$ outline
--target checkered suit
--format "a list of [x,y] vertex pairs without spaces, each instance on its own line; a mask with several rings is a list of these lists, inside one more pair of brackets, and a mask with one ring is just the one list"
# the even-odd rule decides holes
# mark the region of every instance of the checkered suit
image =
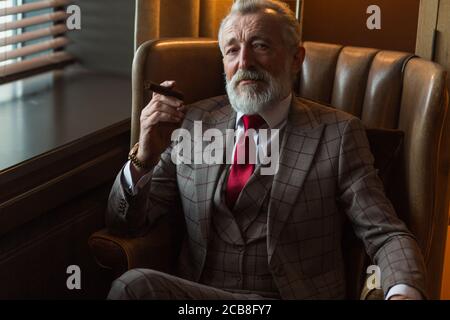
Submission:
[[[282,299],[328,299],[345,297],[345,281],[341,242],[344,218],[352,222],[356,234],[364,243],[367,253],[382,270],[382,285],[385,292],[394,285],[403,283],[425,292],[424,263],[419,249],[413,237],[402,222],[398,219],[391,204],[384,194],[382,184],[373,167],[373,157],[370,151],[364,128],[360,120],[348,114],[302,99],[293,99],[281,144],[279,172],[273,177],[267,210],[267,253],[268,265]],[[186,222],[187,240],[180,258],[181,268],[188,271],[184,276],[189,280],[199,281],[203,271],[211,234],[214,230],[211,222],[214,192],[218,185],[222,165],[173,165],[170,156],[171,148],[167,149],[154,171],[152,180],[134,197],[129,197],[122,187],[118,176],[110,194],[107,216],[107,222],[110,227],[124,229],[133,232],[150,225],[161,215],[172,214],[177,203],[181,204]],[[193,131],[193,120],[203,121],[203,130],[217,127],[225,136],[225,129],[234,128],[236,114],[232,111],[226,96],[220,96],[192,104],[182,127]]]

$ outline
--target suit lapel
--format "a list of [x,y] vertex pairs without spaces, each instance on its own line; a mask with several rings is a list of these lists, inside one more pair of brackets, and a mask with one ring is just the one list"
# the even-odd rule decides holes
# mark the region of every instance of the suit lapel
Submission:
[[[226,129],[235,129],[236,114],[232,109],[230,105],[225,106],[205,115],[202,120],[202,133],[208,129],[217,129],[221,132],[224,150],[224,157],[222,163],[218,164],[199,164],[195,165],[194,182],[194,188],[196,189],[197,199],[193,199],[196,201],[200,227],[205,243],[206,244],[209,237],[211,222],[211,214],[213,203],[214,192],[217,187],[221,171],[225,167],[226,155],[225,149],[226,141]],[[205,147],[211,142],[203,142],[202,146],[205,151]]]
[[311,167],[316,151],[321,139],[324,125],[318,123],[309,107],[298,100],[294,98],[292,103],[280,149],[279,169],[275,175],[270,196],[270,200],[268,212],[268,251],[269,263],[274,251],[281,232],[287,220],[290,215],[307,176]]

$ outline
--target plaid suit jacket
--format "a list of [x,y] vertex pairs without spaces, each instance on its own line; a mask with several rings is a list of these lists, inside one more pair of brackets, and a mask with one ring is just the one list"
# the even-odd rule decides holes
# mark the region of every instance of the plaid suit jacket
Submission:
[[[392,205],[385,195],[382,184],[373,166],[373,159],[362,122],[352,115],[306,100],[294,97],[280,146],[279,170],[273,178],[268,207],[267,243],[268,265],[283,299],[318,299],[345,298],[345,281],[342,243],[343,221],[349,219],[357,236],[363,241],[367,253],[382,270],[382,287],[386,293],[395,284],[407,284],[417,289],[425,295],[425,269],[422,256],[415,240],[402,221],[398,219]],[[221,165],[193,164],[175,165],[171,160],[171,146],[162,154],[160,163],[154,169],[152,179],[133,197],[129,196],[120,183],[120,172],[111,190],[106,218],[108,227],[135,232],[151,225],[161,215],[173,214],[177,205],[181,205],[186,224],[187,244],[185,262],[189,267],[191,280],[199,280],[204,265],[211,228],[211,212],[214,193],[218,183]],[[232,109],[226,96],[220,96],[201,101],[191,105],[182,126],[193,134],[194,121],[202,121],[203,130],[215,128],[221,131],[225,139],[225,129],[234,129],[236,114]]]

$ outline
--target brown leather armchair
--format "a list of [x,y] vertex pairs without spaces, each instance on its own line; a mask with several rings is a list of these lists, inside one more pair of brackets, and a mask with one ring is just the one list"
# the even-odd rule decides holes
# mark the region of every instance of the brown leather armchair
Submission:
[[[404,146],[393,177],[387,191],[399,215],[407,224],[417,239],[425,257],[428,274],[428,293],[430,298],[439,299],[443,265],[445,241],[448,222],[449,140],[448,94],[446,88],[446,72],[438,65],[407,53],[306,42],[306,56],[299,78],[298,95],[328,104],[360,117],[368,128],[401,129],[404,133]],[[177,79],[177,87],[184,92],[186,104],[192,102],[224,93],[223,71],[220,52],[215,40],[196,38],[174,39],[150,41],[140,46],[133,63],[133,93],[131,146],[138,140],[140,110],[150,101],[150,93],[143,89],[147,81],[160,82],[167,79]],[[170,272],[179,239],[169,236],[175,234],[173,222],[161,221],[152,230],[142,237],[130,238],[114,235],[106,230],[102,230],[92,235],[89,242],[95,256],[100,265],[112,269],[117,276],[129,268],[146,267]],[[363,249],[355,237],[349,236],[344,242],[347,264],[348,297],[359,299],[365,274]]]

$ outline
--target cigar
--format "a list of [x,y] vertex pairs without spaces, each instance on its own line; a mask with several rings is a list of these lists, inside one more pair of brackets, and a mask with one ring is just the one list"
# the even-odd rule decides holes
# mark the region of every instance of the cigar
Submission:
[[184,96],[181,92],[174,90],[168,88],[157,84],[153,82],[149,82],[145,85],[144,89],[152,91],[166,96],[174,97],[180,100],[184,100]]

